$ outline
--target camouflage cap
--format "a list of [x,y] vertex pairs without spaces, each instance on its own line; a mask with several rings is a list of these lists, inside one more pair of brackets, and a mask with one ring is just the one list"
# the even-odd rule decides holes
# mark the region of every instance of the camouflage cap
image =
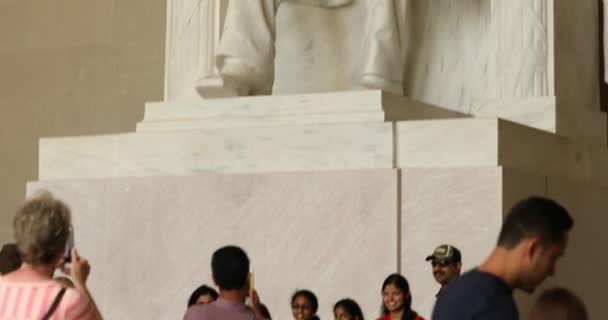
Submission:
[[446,244],[442,244],[435,249],[432,254],[426,257],[426,262],[431,260],[435,261],[450,262],[461,262],[461,252],[455,247],[451,245]]

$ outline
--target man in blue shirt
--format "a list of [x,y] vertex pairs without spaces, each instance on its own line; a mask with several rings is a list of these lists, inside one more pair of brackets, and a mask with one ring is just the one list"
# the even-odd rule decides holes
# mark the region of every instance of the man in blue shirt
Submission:
[[568,234],[574,223],[567,210],[554,201],[539,197],[531,197],[520,202],[511,209],[502,226],[497,245],[485,262],[475,269],[452,281],[445,291],[439,296],[432,315],[432,320],[519,320],[518,311],[513,298],[513,289],[520,289],[530,293],[548,276],[553,275],[556,262],[564,253],[568,239]]

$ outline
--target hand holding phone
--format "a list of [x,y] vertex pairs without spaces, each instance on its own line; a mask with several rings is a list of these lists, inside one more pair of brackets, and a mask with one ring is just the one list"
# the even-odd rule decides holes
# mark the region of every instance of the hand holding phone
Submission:
[[254,288],[254,275],[252,271],[250,271],[249,274],[249,298],[251,299],[253,298]]
[[69,235],[66,244],[63,258],[64,262],[64,268],[66,264],[70,264],[72,261],[72,248],[74,248],[74,232],[72,227],[70,225],[69,231]]

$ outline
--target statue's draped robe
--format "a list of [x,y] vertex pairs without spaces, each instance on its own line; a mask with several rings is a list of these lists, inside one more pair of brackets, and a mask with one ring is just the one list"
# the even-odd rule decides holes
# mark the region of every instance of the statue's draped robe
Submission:
[[229,2],[228,12],[217,56],[217,66],[221,73],[226,70],[237,71],[239,67],[250,88],[248,94],[271,94],[274,80],[274,68],[276,31],[276,16],[279,6],[284,3],[314,6],[334,10],[342,10],[346,6],[352,5],[354,1],[365,1],[365,29],[360,39],[360,47],[355,64],[351,69],[352,87],[363,87],[381,89],[399,94],[403,92],[402,80],[405,56],[402,40],[405,6],[405,0],[235,0]]

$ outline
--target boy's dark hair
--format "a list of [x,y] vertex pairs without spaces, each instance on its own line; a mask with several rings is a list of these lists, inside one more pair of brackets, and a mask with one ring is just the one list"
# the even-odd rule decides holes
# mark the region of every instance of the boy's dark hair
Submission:
[[249,273],[249,259],[244,250],[236,246],[224,246],[213,253],[211,265],[214,278],[220,290],[230,290],[245,288]]
[[521,201],[511,208],[502,226],[497,245],[510,249],[514,247],[523,240],[534,236],[538,236],[543,244],[553,244],[562,240],[564,236],[573,226],[574,222],[566,209],[554,201],[543,197],[534,196]]

